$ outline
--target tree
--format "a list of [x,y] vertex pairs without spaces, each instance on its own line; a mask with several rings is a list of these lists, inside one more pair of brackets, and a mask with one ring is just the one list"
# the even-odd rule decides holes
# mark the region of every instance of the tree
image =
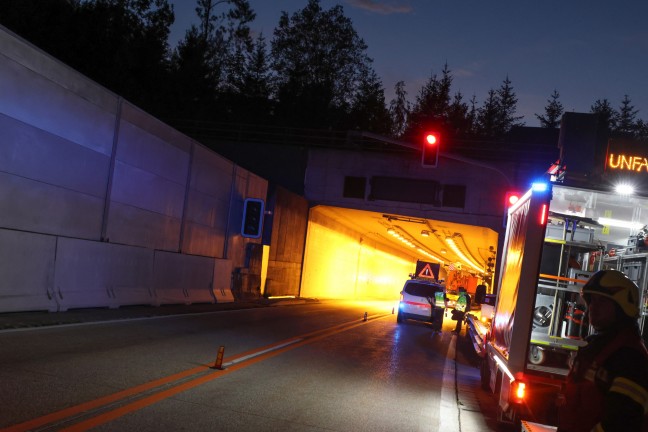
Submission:
[[637,122],[636,117],[638,113],[638,110],[635,110],[628,95],[626,94],[623,99],[618,113],[616,129],[615,132],[631,135],[635,135],[637,131]]
[[389,110],[392,128],[390,135],[395,138],[400,138],[404,133],[406,129],[410,110],[410,104],[407,98],[407,94],[404,81],[400,81],[396,83],[394,88],[395,92],[395,98],[390,103]]
[[636,138],[640,139],[641,140],[648,140],[648,123],[640,119],[637,121],[635,126],[636,130],[635,134]]
[[463,96],[461,92],[456,92],[451,103],[448,108],[447,121],[449,132],[452,135],[457,137],[466,135],[470,133],[472,128],[472,121],[470,109],[467,103],[463,102]]
[[501,138],[515,126],[520,126],[524,125],[518,121],[524,117],[515,115],[517,107],[517,98],[513,90],[510,79],[507,76],[498,90],[491,89],[485,102],[478,110],[477,115],[477,130],[478,134],[488,138]]
[[[240,86],[246,79],[247,69],[250,65],[254,47],[248,24],[256,17],[247,0],[197,0],[196,12],[199,19],[199,25],[193,25],[186,33],[184,38],[173,53],[171,70],[174,80],[174,106],[183,116],[211,120],[218,117],[227,116],[230,111],[233,95],[240,94]],[[227,104],[219,103],[219,98],[225,100]]]
[[277,105],[276,111],[280,121],[287,124],[296,124],[303,127],[339,127],[346,119],[367,75],[372,73],[372,61],[366,54],[367,46],[354,30],[351,20],[344,16],[342,6],[337,5],[328,10],[322,10],[319,0],[309,0],[306,6],[290,16],[284,11],[274,32],[271,44],[272,68],[276,76],[277,91],[276,95]]
[[170,27],[174,20],[174,13],[167,0],[85,0],[80,2],[75,14],[75,49],[76,53],[71,66],[157,116],[162,94],[168,85],[168,65],[169,53],[168,38]]
[[445,128],[448,118],[448,114],[451,98],[450,93],[452,81],[452,76],[447,64],[445,65],[440,78],[435,74],[431,75],[428,80],[421,89],[409,117],[410,120],[406,134],[410,140],[414,140],[428,129],[433,128]]
[[541,115],[535,114],[536,117],[540,122],[541,127],[546,128],[559,128],[561,119],[564,112],[563,106],[558,99],[560,95],[559,95],[558,91],[554,89],[553,93],[547,101],[548,103],[545,107],[545,114]]
[[386,106],[384,92],[381,80],[373,70],[369,70],[366,74],[360,81],[357,92],[352,103],[350,120],[348,129],[357,129],[370,131],[385,135],[389,134],[392,128],[390,114]]
[[173,11],[167,0],[55,0],[47,1],[25,0],[2,0],[0,4],[0,22],[78,71],[150,112],[157,115],[162,104],[164,91],[168,86],[168,66],[169,54],[168,37],[174,18]]
[[75,23],[75,16],[78,6],[78,0],[52,0],[44,2],[39,0],[1,0],[0,5],[0,23],[14,32],[50,54],[69,64],[74,54],[74,47],[73,30]]
[[267,46],[264,36],[262,34],[255,40],[252,52],[246,56],[241,77],[230,76],[230,87],[233,98],[231,104],[234,120],[258,123],[268,123],[272,110],[272,102],[271,97],[273,93],[273,79],[268,57]]
[[479,113],[478,111],[476,95],[473,94],[472,99],[471,97],[470,102],[469,110],[467,113],[467,121],[468,129],[463,132],[467,135],[476,135],[478,131],[478,117]]
[[590,113],[594,113],[599,115],[599,122],[606,127],[608,131],[615,131],[618,119],[618,114],[612,107],[608,100],[604,98],[596,100],[590,109]]
[[515,116],[517,108],[517,96],[516,96],[508,76],[497,91],[497,102],[496,104],[499,112],[497,122],[497,131],[501,136],[510,131],[513,126],[523,126],[524,124],[519,122],[524,116]]
[[487,97],[482,106],[477,109],[476,130],[478,135],[489,138],[497,137],[501,135],[499,128],[500,120],[499,122],[500,116],[497,95],[494,89],[490,89]]

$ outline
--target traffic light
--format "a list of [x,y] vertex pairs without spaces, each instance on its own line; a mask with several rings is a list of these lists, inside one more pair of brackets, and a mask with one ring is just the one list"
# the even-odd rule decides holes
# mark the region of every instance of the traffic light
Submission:
[[249,238],[260,238],[262,231],[264,212],[264,200],[252,198],[247,198],[244,202],[244,206],[241,230],[241,236]]
[[423,142],[422,157],[422,167],[436,167],[438,162],[440,144],[441,144],[440,134],[437,132],[427,132],[424,136]]

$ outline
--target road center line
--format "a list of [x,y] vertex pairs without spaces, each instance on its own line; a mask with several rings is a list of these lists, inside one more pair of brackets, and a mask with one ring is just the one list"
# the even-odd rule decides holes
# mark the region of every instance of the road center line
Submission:
[[[190,369],[109,395],[55,412],[21,423],[0,430],[0,432],[24,432],[55,423],[60,423],[80,415],[87,415],[104,407],[129,398],[132,399],[147,392],[156,391],[156,393],[98,415],[61,430],[66,431],[84,431],[122,416],[128,413],[145,407],[174,395],[258,362],[278,355],[282,353],[335,334],[346,331],[371,321],[385,318],[392,314],[367,316],[367,320],[356,320],[313,331],[300,336],[271,344],[230,357],[224,364],[228,368],[205,374],[210,370],[208,365],[201,366]],[[162,385],[164,389],[157,391]]]

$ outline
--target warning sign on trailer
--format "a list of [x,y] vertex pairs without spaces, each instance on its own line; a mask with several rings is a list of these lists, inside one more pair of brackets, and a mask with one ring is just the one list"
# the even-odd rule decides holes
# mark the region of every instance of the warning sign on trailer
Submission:
[[417,262],[416,273],[415,273],[417,277],[437,280],[439,275],[440,263],[432,263],[424,261],[418,260]]

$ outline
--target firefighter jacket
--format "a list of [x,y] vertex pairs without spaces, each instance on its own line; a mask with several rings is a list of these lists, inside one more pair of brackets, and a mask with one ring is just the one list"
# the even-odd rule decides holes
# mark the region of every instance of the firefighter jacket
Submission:
[[469,307],[470,301],[468,295],[462,292],[459,296],[455,305],[455,309],[461,312],[466,312]]
[[648,406],[648,353],[636,325],[627,325],[622,328],[592,335],[588,340],[588,345],[579,350],[572,365],[562,399],[564,403],[559,408],[559,423],[558,432],[618,432],[645,431],[648,424],[646,413]]

